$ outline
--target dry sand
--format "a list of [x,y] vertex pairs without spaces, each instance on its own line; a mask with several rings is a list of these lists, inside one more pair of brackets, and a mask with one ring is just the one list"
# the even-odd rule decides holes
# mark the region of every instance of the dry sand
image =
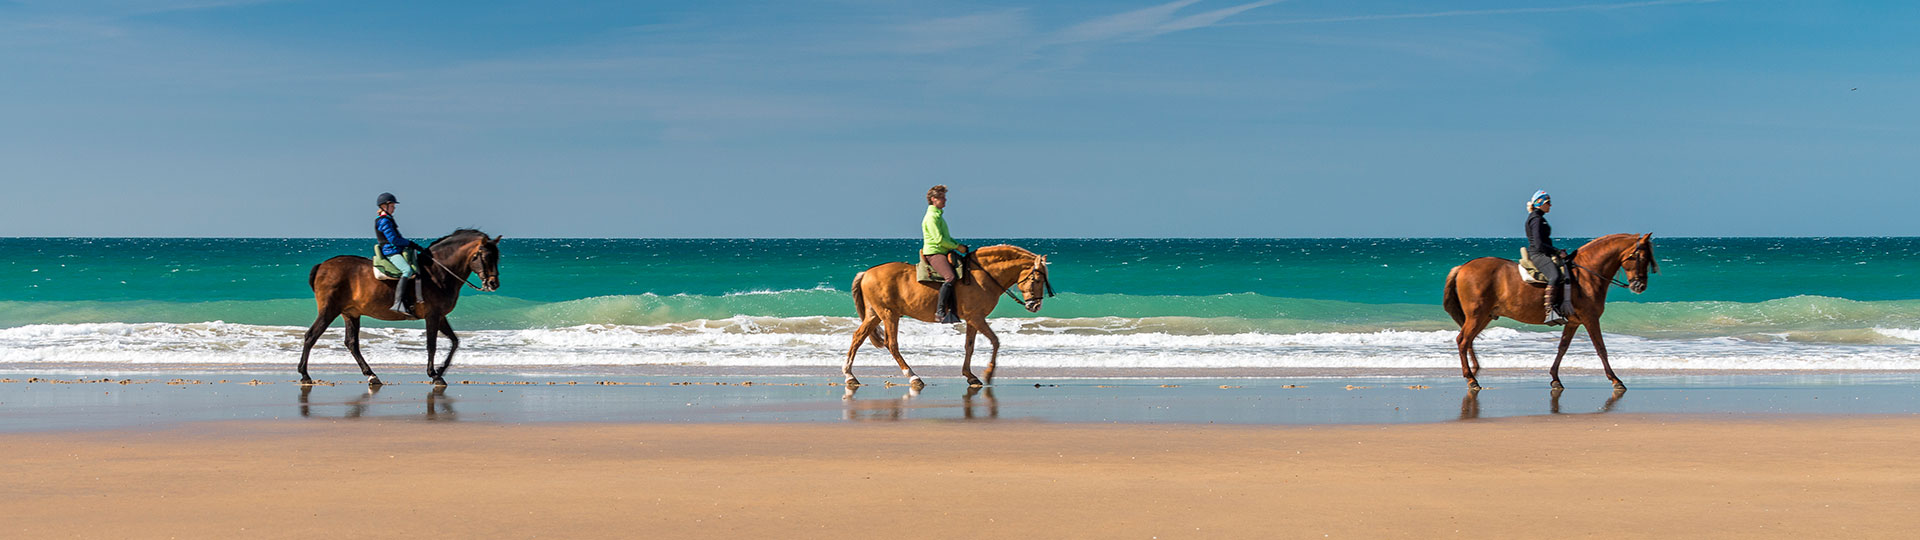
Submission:
[[0,435],[6,481],[0,484],[1,537],[191,538],[362,537],[1092,538],[1451,537],[1475,538],[1608,537],[1913,537],[1920,504],[1920,417],[1710,418],[1591,414],[1435,424],[1333,427],[983,423],[737,424],[437,424],[397,421],[328,421],[192,424],[155,430]]

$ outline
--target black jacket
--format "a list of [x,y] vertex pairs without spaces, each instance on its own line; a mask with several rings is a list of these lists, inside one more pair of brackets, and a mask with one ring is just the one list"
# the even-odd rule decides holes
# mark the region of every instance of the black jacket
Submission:
[[1534,211],[1529,213],[1525,226],[1530,252],[1558,256],[1561,252],[1553,246],[1551,239],[1551,227],[1547,222],[1542,212]]

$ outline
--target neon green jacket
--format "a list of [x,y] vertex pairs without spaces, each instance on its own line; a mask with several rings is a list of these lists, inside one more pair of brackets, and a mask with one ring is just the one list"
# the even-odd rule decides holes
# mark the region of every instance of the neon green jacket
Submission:
[[958,248],[960,244],[951,237],[946,223],[943,218],[943,210],[930,204],[922,223],[922,229],[924,242],[921,255],[934,255],[943,254]]

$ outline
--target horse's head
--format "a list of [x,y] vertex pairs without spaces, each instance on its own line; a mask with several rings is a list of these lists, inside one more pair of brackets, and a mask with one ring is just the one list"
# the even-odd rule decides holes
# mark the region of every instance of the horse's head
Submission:
[[1631,248],[1622,251],[1620,263],[1622,268],[1627,274],[1629,289],[1636,294],[1643,293],[1647,288],[1650,275],[1659,273],[1658,261],[1655,256],[1650,232],[1639,238]]
[[481,290],[485,292],[492,292],[497,290],[500,285],[498,265],[500,256],[498,244],[503,237],[497,236],[489,238],[482,234],[480,240],[469,259],[468,267],[481,276]]
[[1023,296],[1022,304],[1028,311],[1037,313],[1041,308],[1044,298],[1054,296],[1048,276],[1047,262],[1045,255],[1036,255],[1031,265],[1023,270],[1017,284]]

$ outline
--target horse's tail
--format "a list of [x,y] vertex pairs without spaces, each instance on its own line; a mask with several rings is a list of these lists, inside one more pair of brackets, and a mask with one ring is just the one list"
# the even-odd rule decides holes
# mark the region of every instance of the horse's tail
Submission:
[[[863,325],[867,317],[867,307],[862,289],[862,282],[866,272],[857,273],[851,285],[851,294],[855,307],[857,325]],[[872,345],[876,347],[887,347],[878,324],[869,333]]]
[[1444,308],[1457,324],[1464,326],[1466,318],[1460,302],[1456,284],[1456,279],[1461,267],[1457,266],[1450,270],[1446,280],[1443,301]]
[[309,285],[310,289],[316,289],[316,284],[318,271],[322,265],[319,264],[315,264],[310,271],[309,280]]

